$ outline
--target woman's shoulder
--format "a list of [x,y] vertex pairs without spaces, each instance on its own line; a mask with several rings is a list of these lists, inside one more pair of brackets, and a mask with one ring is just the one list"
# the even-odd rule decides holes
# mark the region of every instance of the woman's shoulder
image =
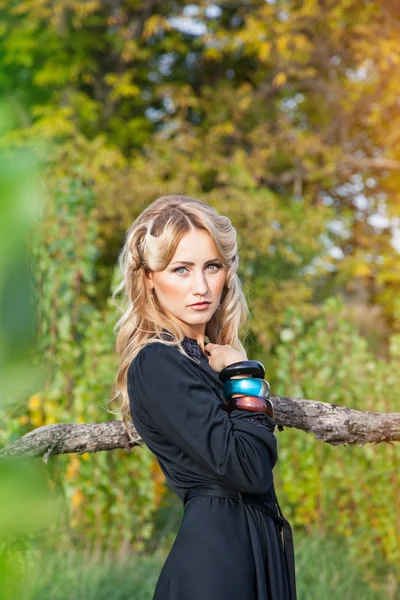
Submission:
[[169,364],[184,360],[184,356],[176,346],[168,345],[159,341],[153,341],[147,343],[141,347],[133,359],[129,367],[129,372],[132,372],[137,369],[143,370],[150,366],[157,368],[166,368]]
[[165,357],[173,355],[180,354],[178,347],[174,345],[165,344],[165,343],[161,341],[156,340],[154,341],[148,342],[143,346],[140,349],[135,358],[142,357],[151,358],[161,357]]

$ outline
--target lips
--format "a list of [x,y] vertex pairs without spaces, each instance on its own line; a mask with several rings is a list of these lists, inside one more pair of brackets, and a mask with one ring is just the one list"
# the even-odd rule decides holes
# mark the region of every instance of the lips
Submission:
[[200,306],[206,304],[210,304],[210,302],[204,301],[205,302],[201,302],[195,303],[189,306]]

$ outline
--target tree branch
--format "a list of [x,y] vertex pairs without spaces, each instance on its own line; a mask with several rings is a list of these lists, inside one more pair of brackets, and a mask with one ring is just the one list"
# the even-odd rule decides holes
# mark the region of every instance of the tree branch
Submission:
[[62,454],[107,451],[122,447],[129,451],[131,446],[143,444],[139,435],[130,423],[128,424],[130,434],[133,439],[129,440],[123,421],[111,421],[101,423],[89,424],[69,424],[59,423],[36,428],[0,451],[0,462],[7,460],[19,458],[32,458],[42,456],[46,464],[50,455]]
[[270,186],[277,186],[281,185],[285,186],[292,185],[300,176],[303,182],[314,182],[335,175],[339,175],[345,173],[348,177],[351,173],[369,170],[372,171],[400,171],[400,161],[394,159],[382,158],[364,158],[358,159],[352,156],[347,156],[335,164],[330,164],[320,168],[306,169],[300,164],[295,168],[282,173],[278,175],[271,173],[259,176],[257,180],[259,184]]
[[271,397],[274,407],[277,425],[283,425],[296,428],[315,435],[315,438],[333,445],[358,445],[362,446],[367,443],[375,443],[400,441],[400,413],[381,413],[365,411],[360,411],[335,404],[296,398]]
[[[363,445],[367,443],[375,443],[400,441],[400,413],[386,413],[364,412],[333,404],[298,398],[271,397],[275,411],[275,421],[281,431],[283,427],[292,427],[313,434],[317,439],[333,445]],[[118,448],[124,448],[130,451],[131,446],[142,445],[143,441],[130,422],[125,425],[123,421],[111,421],[95,424],[56,424],[40,427],[30,432],[0,451],[0,462],[18,458],[32,458],[42,456],[46,464],[51,455],[74,453],[108,451]]]

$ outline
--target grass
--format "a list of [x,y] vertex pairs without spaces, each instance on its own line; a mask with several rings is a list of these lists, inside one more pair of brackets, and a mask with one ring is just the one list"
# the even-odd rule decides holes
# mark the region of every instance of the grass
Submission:
[[[32,568],[26,570],[19,593],[8,596],[0,591],[0,600],[11,600],[17,597],[21,600],[152,600],[155,587],[158,576],[169,550],[168,544],[150,555],[131,555],[119,560],[107,559],[72,550],[59,550],[51,552],[36,550],[28,557]],[[375,582],[375,589],[371,588],[363,578],[360,566],[350,560],[345,542],[326,538],[319,535],[307,536],[295,534],[298,600],[377,600],[383,598],[394,600],[399,597],[399,584],[392,578],[385,581]]]

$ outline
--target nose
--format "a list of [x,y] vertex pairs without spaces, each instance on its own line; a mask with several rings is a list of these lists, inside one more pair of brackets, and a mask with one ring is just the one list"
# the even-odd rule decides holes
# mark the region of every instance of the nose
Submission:
[[194,295],[198,295],[203,296],[207,293],[208,287],[206,277],[204,273],[194,274],[194,280],[193,291]]

